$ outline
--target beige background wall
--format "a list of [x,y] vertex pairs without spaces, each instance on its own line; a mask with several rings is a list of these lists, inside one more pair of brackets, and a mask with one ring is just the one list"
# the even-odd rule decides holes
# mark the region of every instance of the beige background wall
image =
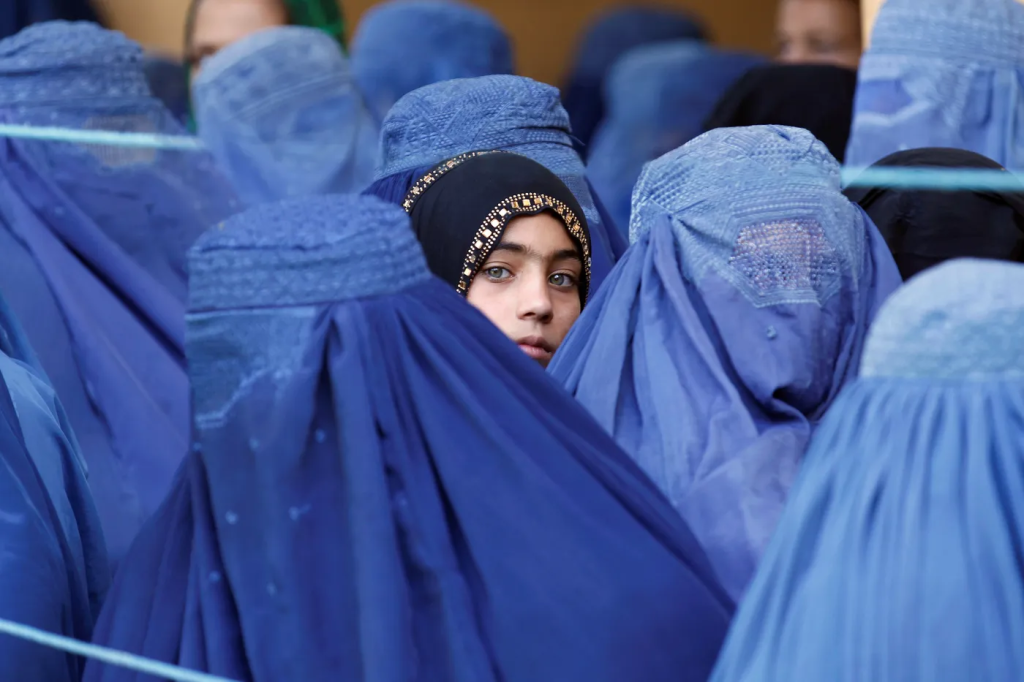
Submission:
[[[493,12],[512,34],[516,43],[519,73],[557,84],[564,73],[569,55],[579,31],[594,14],[607,7],[624,4],[622,0],[475,0],[474,3]],[[649,0],[643,4],[685,7],[704,16],[720,44],[768,52],[772,47],[775,2],[771,0]],[[123,31],[146,46],[174,53],[180,52],[182,30],[187,0],[94,0],[113,27]],[[373,0],[343,0],[350,29]]]
[[[861,0],[862,4],[862,13],[864,32],[865,36],[870,36],[870,31],[878,11],[885,0]],[[961,0],[964,2],[969,2],[972,0]],[[1024,3],[1024,0],[1018,0],[1018,2]]]

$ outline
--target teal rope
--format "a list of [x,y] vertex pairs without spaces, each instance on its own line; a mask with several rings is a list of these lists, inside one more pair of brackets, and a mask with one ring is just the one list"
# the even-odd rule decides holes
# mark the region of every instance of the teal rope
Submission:
[[203,145],[198,138],[185,135],[171,135],[60,128],[5,124],[0,124],[0,137],[100,145],[107,146],[169,150],[194,151],[203,149]]
[[75,639],[57,635],[48,632],[0,618],[0,632],[47,647],[52,648],[142,673],[178,682],[238,682],[221,677],[194,671],[120,651],[82,642]]
[[981,191],[1024,192],[1024,183],[1019,175],[1008,171],[991,169],[962,168],[890,167],[877,166],[865,168],[842,168],[842,181],[845,187],[887,187],[897,189],[911,189],[945,191]]
[[[844,187],[883,187],[914,190],[1024,192],[1024,174],[1001,170],[968,168],[886,167],[875,166],[858,168],[845,166],[840,174]],[[185,151],[198,151],[204,148],[202,142],[196,137],[188,135],[172,135],[0,124],[0,137],[121,147]]]

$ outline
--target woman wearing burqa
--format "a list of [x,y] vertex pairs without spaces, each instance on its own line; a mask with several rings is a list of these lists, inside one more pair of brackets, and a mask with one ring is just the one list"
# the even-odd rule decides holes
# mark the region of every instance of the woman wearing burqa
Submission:
[[[189,458],[165,506],[140,537],[120,571],[96,630],[100,644],[241,680],[511,681],[706,680],[732,611],[695,539],[662,496],[580,407],[448,284],[432,276],[403,210],[374,198],[338,195],[255,208],[205,235],[192,251],[188,349],[193,393],[194,439]],[[88,682],[133,679],[118,669],[91,661],[85,677]]]
[[778,529],[734,624],[712,680],[716,682],[774,682],[778,680],[828,680],[836,682],[901,682],[906,680],[1014,682],[1024,668],[1024,587],[1020,567],[1020,540],[1024,527],[1024,360],[1019,339],[1024,317],[1024,265],[960,259],[936,267],[911,280],[885,304],[870,332],[857,379],[844,390],[816,434]]
[[743,593],[772,534],[812,432],[839,392],[854,377],[867,328],[881,304],[901,280],[883,239],[861,210],[841,195],[839,166],[821,143],[805,130],[767,126],[714,130],[647,165],[635,191],[631,226],[632,246],[587,307],[549,366],[549,372],[571,391],[667,495],[704,545],[724,585],[737,600]]
[[304,27],[281,27],[262,30],[238,41],[208,58],[193,84],[193,102],[199,135],[248,206],[286,198],[333,193],[360,192],[371,182],[378,155],[379,127],[369,112],[351,74],[349,62],[336,39],[322,31]]
[[[143,522],[162,501],[188,445],[188,391],[184,352],[186,278],[184,254],[198,235],[238,209],[233,193],[208,154],[198,151],[2,138],[0,147],[0,287],[25,330],[66,411],[89,468],[90,482],[114,562],[120,557]],[[150,94],[142,68],[142,50],[122,35],[85,23],[52,22],[31,27],[0,43],[0,119],[3,123],[68,128],[87,135],[104,132],[179,135],[184,131],[169,112]]]

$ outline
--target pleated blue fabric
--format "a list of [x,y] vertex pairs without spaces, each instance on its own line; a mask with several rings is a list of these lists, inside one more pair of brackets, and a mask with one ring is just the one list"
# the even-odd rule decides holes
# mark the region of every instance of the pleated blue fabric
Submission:
[[[110,581],[105,542],[87,481],[87,469],[63,409],[10,308],[0,299],[0,513],[0,586],[0,617],[67,637],[88,640]],[[75,656],[7,636],[0,638],[0,677],[6,680],[36,679],[57,682],[78,682],[85,662]]]
[[[97,630],[102,644],[243,680],[507,681],[566,680],[706,680],[732,611],[699,545],[670,505],[579,405],[448,285],[431,276],[403,210],[374,198],[341,196],[287,202],[254,209],[204,236],[192,252],[189,354],[193,393],[195,445],[173,493],[121,568]],[[121,670],[90,662],[87,682],[136,679]]]
[[350,72],[348,61],[336,39],[319,29],[290,26],[264,30],[234,43],[207,60],[193,84],[193,102],[199,134],[233,184],[240,197],[249,205],[302,196],[363,191],[372,180],[378,153],[379,127],[367,108]]
[[394,104],[405,95],[421,87],[453,79],[515,73],[513,49],[509,35],[491,14],[472,5],[455,0],[388,0],[373,5],[360,20],[352,42],[352,63],[354,76],[378,120],[382,120]]
[[582,161],[572,145],[568,117],[560,102],[557,88],[522,77],[498,75],[471,79],[452,80],[422,88],[403,97],[391,110],[382,126],[380,160],[374,183],[367,189],[367,193],[398,203],[419,177],[438,163],[470,151],[503,150],[517,153],[537,161],[559,176],[577,198],[587,218],[592,244],[592,290],[596,290],[626,247],[626,241],[611,222],[590,188]]
[[885,305],[869,334],[860,378],[845,390],[816,434],[780,525],[737,618],[713,678],[717,682],[736,680],[826,680],[859,682],[986,680],[1005,682],[1019,679],[1024,665],[1024,589],[1020,566],[1020,540],[1024,527],[1024,357],[1018,345],[1024,319],[1024,265],[962,259],[937,266],[914,278]]
[[[161,502],[188,446],[188,391],[184,352],[187,249],[201,232],[238,208],[233,192],[209,155],[201,152],[0,138],[0,288],[25,330],[57,392],[89,466],[91,485],[114,561],[125,551],[138,528]],[[182,134],[182,128],[148,89],[142,66],[142,50],[122,35],[85,23],[55,22],[37,25],[0,42],[0,121],[11,124],[65,127],[78,131]]]
[[619,6],[602,13],[585,32],[578,46],[565,88],[564,103],[581,150],[588,155],[591,138],[606,114],[605,97],[606,79],[617,62],[631,51],[646,45],[683,40],[705,40],[709,33],[697,17],[677,10],[654,7]]
[[841,388],[855,377],[866,330],[880,305],[901,281],[885,242],[864,213],[841,194],[839,166],[821,143],[803,129],[768,126],[714,130],[647,165],[635,189],[631,225],[633,245],[586,308],[547,370],[569,390],[664,491],[704,545],[723,584],[735,598],[742,595],[771,536],[812,431]]
[[956,147],[981,154],[1012,170],[1024,167],[1024,6],[1014,0],[887,0],[880,10],[872,32],[870,46],[861,60],[853,124],[845,161],[852,166],[868,166],[893,153],[908,149],[928,147]]
[[605,88],[606,114],[594,136],[587,159],[587,173],[597,193],[609,208],[616,225],[624,230],[628,227],[632,192],[644,164],[657,158],[691,140],[702,132],[704,121],[733,83],[764,59],[750,54],[722,51],[695,39],[660,43],[634,49],[618,61],[607,76]]

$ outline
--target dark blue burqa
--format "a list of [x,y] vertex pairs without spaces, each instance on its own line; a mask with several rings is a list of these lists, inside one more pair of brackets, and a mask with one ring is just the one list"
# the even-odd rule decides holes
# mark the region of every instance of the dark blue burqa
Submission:
[[8,37],[35,23],[57,20],[82,21],[96,21],[97,17],[90,0],[4,0],[0,5],[0,38]]
[[[253,209],[203,237],[192,252],[188,351],[194,399],[194,446],[168,501],[141,535],[122,567],[97,629],[96,642],[238,679],[407,681],[706,680],[733,610],[697,542],[666,500],[575,402],[449,286],[431,276],[404,212],[375,198],[342,196],[305,199]],[[88,682],[136,679],[120,669],[89,663]]]
[[[90,481],[114,560],[122,554],[145,519],[160,504],[188,445],[188,388],[184,365],[185,255],[194,238],[232,211],[232,192],[205,153],[4,138],[0,140],[0,288],[19,318],[62,402],[91,471]],[[120,34],[85,23],[56,22],[34,26],[0,42],[0,123],[58,127],[93,133],[116,132],[180,134],[182,129],[146,87],[140,48]]]
[[[106,549],[98,518],[86,480],[86,468],[59,401],[7,304],[0,298],[0,614],[2,618],[64,636],[88,640],[109,582]],[[84,664],[78,657],[6,636],[0,636],[0,679],[57,682],[78,682]]]

